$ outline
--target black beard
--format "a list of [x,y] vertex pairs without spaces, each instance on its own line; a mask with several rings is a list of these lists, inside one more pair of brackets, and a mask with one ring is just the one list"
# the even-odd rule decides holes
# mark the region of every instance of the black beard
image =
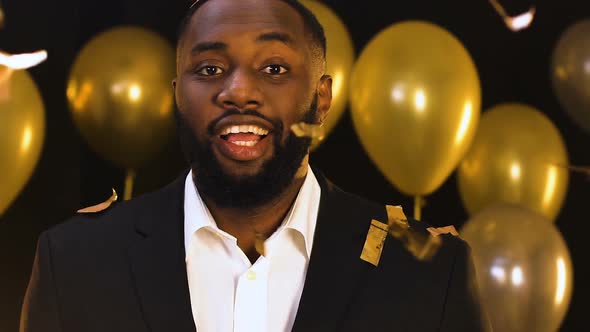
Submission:
[[[200,193],[210,199],[219,207],[240,209],[261,207],[283,193],[291,183],[303,160],[308,153],[311,142],[310,138],[298,138],[291,131],[282,145],[283,127],[282,121],[270,119],[255,111],[241,112],[251,115],[262,117],[273,124],[273,133],[274,155],[263,164],[261,171],[254,175],[248,176],[234,176],[224,172],[208,141],[201,145],[186,121],[176,107],[175,116],[180,143],[186,159],[193,171],[193,179]],[[309,123],[315,123],[317,112],[317,94],[309,109],[300,120]],[[230,110],[209,125],[209,132],[218,121],[227,116],[241,113],[236,110]]]

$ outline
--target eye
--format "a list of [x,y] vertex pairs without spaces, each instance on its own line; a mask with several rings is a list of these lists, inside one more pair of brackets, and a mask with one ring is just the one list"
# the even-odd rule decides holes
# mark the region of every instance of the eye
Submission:
[[262,71],[265,73],[272,75],[281,75],[287,73],[289,70],[285,67],[281,65],[276,64],[272,64],[272,65],[265,66]]
[[217,66],[207,65],[209,66],[204,66],[200,68],[195,72],[198,74],[204,76],[214,76],[222,74],[224,71],[221,67]]

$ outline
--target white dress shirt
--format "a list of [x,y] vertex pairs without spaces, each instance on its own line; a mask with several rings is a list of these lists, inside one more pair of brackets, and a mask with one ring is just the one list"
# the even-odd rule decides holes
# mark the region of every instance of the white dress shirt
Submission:
[[321,191],[320,187],[310,167],[308,167],[307,175],[295,201],[281,225],[265,242],[265,256],[260,256],[253,265],[243,251],[239,248],[235,237],[219,229],[195,187],[190,171],[185,182],[184,221],[184,229],[187,273],[193,317],[199,332],[268,332],[291,331],[297,311],[303,288],[309,260],[312,248]]

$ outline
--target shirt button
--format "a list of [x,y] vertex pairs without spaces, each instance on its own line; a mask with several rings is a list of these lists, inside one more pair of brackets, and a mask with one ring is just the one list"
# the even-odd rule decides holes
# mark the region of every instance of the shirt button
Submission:
[[251,270],[247,272],[246,276],[248,280],[255,280],[256,278],[256,272]]

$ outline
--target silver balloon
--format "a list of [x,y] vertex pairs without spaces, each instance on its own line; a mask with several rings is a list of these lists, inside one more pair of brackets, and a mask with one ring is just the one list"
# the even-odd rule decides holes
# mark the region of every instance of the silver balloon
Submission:
[[583,129],[590,132],[590,19],[586,19],[577,22],[567,28],[560,37],[553,52],[551,67],[551,73],[553,88],[560,104],[570,117]]
[[557,331],[567,311],[571,297],[573,277],[572,265],[568,249],[557,228],[543,216],[521,206],[505,204],[491,205],[474,216],[465,224],[460,233],[472,248],[479,291],[484,306],[490,319],[494,331],[509,332],[553,332]]

